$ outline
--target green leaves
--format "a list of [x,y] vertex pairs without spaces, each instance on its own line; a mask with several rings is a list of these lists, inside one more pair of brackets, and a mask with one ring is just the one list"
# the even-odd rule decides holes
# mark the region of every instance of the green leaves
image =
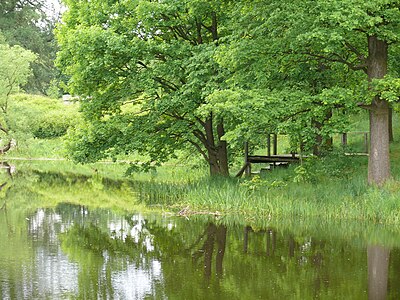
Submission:
[[[58,64],[71,78],[69,85],[72,92],[81,96],[82,109],[87,123],[85,127],[71,135],[71,150],[77,152],[76,159],[82,162],[94,160],[109,156],[138,152],[148,155],[150,161],[164,162],[174,155],[174,151],[185,147],[194,148],[208,159],[207,152],[215,152],[223,134],[216,134],[217,122],[221,123],[221,118],[211,112],[204,116],[198,110],[206,101],[208,95],[223,87],[227,74],[217,63],[214,58],[220,34],[218,30],[222,22],[220,7],[213,1],[166,1],[158,2],[142,0],[133,2],[96,1],[84,2],[68,1],[69,9],[64,18],[65,23],[58,28],[58,37],[61,48],[58,58]],[[211,126],[208,133],[205,132],[207,121]]]
[[384,99],[391,103],[398,102],[399,102],[400,98],[400,78],[387,75],[384,79],[376,79],[372,81],[371,85],[370,94],[370,98],[377,95],[382,99]]
[[0,62],[1,60],[0,69],[0,96],[3,103],[10,94],[18,90],[20,86],[27,82],[28,77],[31,73],[31,63],[35,60],[36,56],[32,52],[21,47],[17,45],[12,47],[6,44],[0,44]]
[[[57,31],[61,49],[58,58],[58,64],[70,77],[69,89],[81,97],[82,110],[87,124],[71,136],[72,148],[81,162],[136,152],[147,154],[150,162],[163,162],[173,155],[175,149],[195,149],[211,164],[211,157],[226,146],[225,142],[229,141],[231,151],[240,147],[244,139],[259,140],[267,133],[274,132],[290,135],[293,148],[309,150],[320,140],[327,140],[333,134],[347,129],[347,115],[356,110],[358,102],[366,102],[372,91],[391,101],[398,101],[397,80],[382,81],[372,90],[367,81],[368,57],[367,37],[372,34],[390,43],[396,43],[400,31],[398,1],[325,0],[273,1],[260,0],[254,1],[175,1],[171,0],[96,1],[67,1],[69,9]],[[399,75],[394,70],[393,78]]]

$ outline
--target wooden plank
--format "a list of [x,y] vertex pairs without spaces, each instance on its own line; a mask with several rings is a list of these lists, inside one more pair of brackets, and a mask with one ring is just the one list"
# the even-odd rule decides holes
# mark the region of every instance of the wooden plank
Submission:
[[295,162],[299,161],[299,157],[293,157],[290,155],[288,156],[279,155],[275,156],[248,156],[248,162],[251,163],[265,163],[284,162]]
[[239,171],[236,175],[235,177],[241,177],[245,171],[248,167],[249,163],[247,161],[244,165]]

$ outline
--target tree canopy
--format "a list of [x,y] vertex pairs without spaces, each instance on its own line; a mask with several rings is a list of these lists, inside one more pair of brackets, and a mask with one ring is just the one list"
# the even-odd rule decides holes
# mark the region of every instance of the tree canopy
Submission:
[[228,152],[248,138],[272,132],[290,134],[293,149],[312,152],[317,155],[330,148],[332,134],[347,131],[346,117],[350,113],[362,106],[370,111],[371,125],[371,142],[369,176],[370,183],[382,184],[390,177],[388,121],[390,103],[397,101],[400,94],[398,69],[400,20],[399,0],[359,1],[355,0],[337,1],[318,0],[282,1],[158,1],[137,0],[128,2],[114,1],[65,1],[69,9],[57,34],[61,49],[58,58],[59,65],[71,78],[69,84],[72,91],[81,97],[87,123],[75,134],[71,144],[75,159],[84,162],[134,151],[150,154],[150,161],[164,162],[178,149],[189,146],[201,153],[208,163],[212,174],[228,174]]
[[199,152],[209,164],[211,174],[228,174],[228,158],[226,141],[221,140],[225,133],[225,121],[211,111],[203,112],[199,109],[206,101],[206,97],[215,90],[222,87],[227,76],[227,71],[219,66],[213,56],[220,43],[220,39],[224,34],[225,10],[228,6],[222,1],[166,1],[161,2],[143,1],[132,1],[128,3],[94,1],[86,2],[66,1],[69,8],[63,19],[64,23],[58,28],[58,38],[61,48],[58,60],[61,67],[71,76],[70,87],[74,93],[81,96],[83,111],[90,125],[77,132],[79,142],[72,145],[75,159],[82,162],[94,160],[108,155],[136,151],[149,154],[151,162],[162,162],[169,159],[177,149],[188,146]]
[[[282,123],[274,123],[300,136],[299,143],[311,144],[326,139],[334,132],[344,131],[345,125],[340,119],[350,108],[354,109],[357,105],[369,110],[371,123],[370,129],[371,137],[369,168],[369,182],[380,184],[390,177],[388,120],[390,104],[399,100],[399,89],[398,66],[395,61],[399,54],[398,49],[400,22],[399,1],[295,1],[261,1],[250,2],[241,1],[240,5],[245,13],[235,24],[237,29],[233,32],[230,45],[221,55],[221,62],[226,66],[232,66],[234,88],[240,86],[252,91],[256,88],[268,88],[263,94],[273,95],[274,91],[279,91],[277,105],[270,103],[265,108],[265,112],[280,108],[277,119],[286,121]],[[282,92],[293,97],[282,96]],[[216,101],[224,97],[219,96]]]

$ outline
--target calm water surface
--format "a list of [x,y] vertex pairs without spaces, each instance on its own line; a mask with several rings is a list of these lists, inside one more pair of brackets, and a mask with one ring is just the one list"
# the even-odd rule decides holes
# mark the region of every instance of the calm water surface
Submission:
[[[54,208],[35,207],[41,198],[43,203],[48,203],[50,195],[58,196],[79,197],[76,184],[79,180],[62,180],[34,174],[35,181],[30,177],[19,184],[16,178],[0,196],[0,298],[5,299],[350,299],[400,299],[400,256],[398,236],[395,230],[384,228],[342,224],[333,227],[315,226],[293,220],[292,225],[284,224],[257,226],[237,218],[193,217],[187,218],[168,215],[153,215],[137,213],[118,213],[107,210],[59,202]],[[97,197],[96,191],[88,188]],[[32,205],[31,209],[20,209]]]

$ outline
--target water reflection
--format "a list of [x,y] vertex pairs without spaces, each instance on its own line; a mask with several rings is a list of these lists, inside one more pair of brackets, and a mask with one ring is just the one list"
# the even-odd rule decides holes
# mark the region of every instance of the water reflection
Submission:
[[[14,235],[1,237],[8,242],[1,255],[0,292],[2,299],[47,298],[106,299],[110,298],[131,299],[226,299],[231,298],[250,299],[293,298],[310,299],[314,298],[381,299],[397,297],[398,293],[390,283],[390,271],[389,248],[373,245],[366,248],[339,240],[325,240],[308,236],[298,236],[272,228],[257,230],[248,226],[243,229],[210,220],[189,220],[136,214],[121,216],[102,210],[91,210],[86,207],[63,204],[54,209],[40,209],[25,218],[25,226],[13,223]],[[392,271],[392,283],[399,280],[398,274]],[[13,253],[18,246],[20,253]],[[398,255],[396,265],[400,266]]]
[[[2,299],[62,298],[73,299],[291,299],[393,299],[400,298],[399,286],[400,252],[397,236],[388,243],[382,243],[364,237],[387,235],[385,240],[390,240],[391,232],[378,230],[376,235],[360,230],[347,231],[335,227],[333,231],[303,229],[308,226],[249,226],[236,220],[198,217],[190,219],[169,216],[117,213],[111,211],[64,203],[59,204],[53,209],[36,207],[30,214],[19,208],[30,203],[35,195],[23,192],[23,186],[13,179],[0,192],[0,201],[7,203],[0,212],[0,295]],[[69,181],[57,179],[62,185]],[[51,190],[52,186],[48,183],[47,188]]]
[[381,246],[375,245],[370,245],[367,250],[368,256],[368,295],[370,300],[381,300],[387,298],[388,280],[389,262],[390,250]]
[[223,276],[223,260],[225,252],[227,230],[226,226],[220,225],[216,225],[213,223],[209,223],[206,227],[204,232],[197,241],[196,244],[204,239],[204,242],[200,248],[193,253],[192,257],[194,262],[197,263],[202,259],[203,261],[202,266],[203,264],[205,278],[209,281],[211,278],[213,267],[212,269],[214,249],[216,250],[215,259],[215,271],[217,276]]

